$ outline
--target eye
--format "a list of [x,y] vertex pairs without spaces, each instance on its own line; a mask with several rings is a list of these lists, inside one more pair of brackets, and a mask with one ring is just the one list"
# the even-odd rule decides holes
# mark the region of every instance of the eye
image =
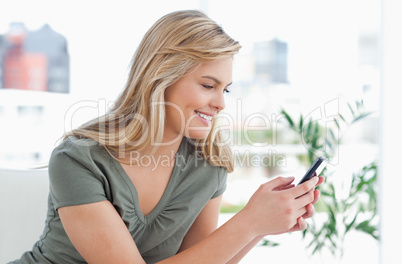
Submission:
[[226,93],[230,93],[230,90],[226,89],[224,89],[223,92]]
[[207,89],[211,89],[216,88],[212,85],[204,85],[206,84],[202,85],[203,87]]

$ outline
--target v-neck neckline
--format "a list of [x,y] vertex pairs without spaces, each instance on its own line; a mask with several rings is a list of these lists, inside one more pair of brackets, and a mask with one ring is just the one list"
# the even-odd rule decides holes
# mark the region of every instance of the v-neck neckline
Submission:
[[164,208],[173,189],[174,182],[177,174],[180,169],[180,162],[178,162],[178,158],[182,152],[183,152],[183,148],[184,142],[186,138],[184,136],[176,153],[174,166],[167,185],[160,199],[156,205],[148,215],[144,215],[140,207],[139,200],[139,196],[136,188],[134,184],[124,169],[120,162],[112,157],[110,157],[118,172],[126,183],[131,192],[131,194],[135,211],[139,219],[145,224],[149,224]]

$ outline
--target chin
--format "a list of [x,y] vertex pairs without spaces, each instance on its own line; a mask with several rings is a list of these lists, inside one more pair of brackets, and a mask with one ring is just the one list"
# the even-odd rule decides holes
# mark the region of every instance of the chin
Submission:
[[192,139],[197,139],[201,140],[206,139],[209,135],[210,131],[192,131],[190,132],[186,135],[185,136]]

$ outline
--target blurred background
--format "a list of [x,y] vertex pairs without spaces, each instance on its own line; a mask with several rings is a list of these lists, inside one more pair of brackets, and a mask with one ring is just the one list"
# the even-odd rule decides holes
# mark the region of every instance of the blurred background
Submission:
[[[189,9],[202,10],[221,25],[227,33],[242,44],[242,49],[235,58],[233,84],[226,98],[226,108],[222,118],[222,129],[227,131],[227,139],[234,148],[236,169],[230,174],[222,208],[222,223],[243,207],[258,185],[279,175],[301,177],[316,156],[323,155],[329,157],[330,162],[325,172],[328,184],[322,203],[317,205],[317,216],[307,232],[269,238],[256,247],[241,263],[268,263],[272,261],[308,263],[353,263],[357,261],[378,264],[381,258],[379,239],[380,221],[377,196],[380,186],[377,174],[381,158],[381,133],[383,69],[383,0],[324,1],[319,0],[247,1],[210,0],[132,1],[27,1],[3,1],[0,5],[0,143],[1,214],[0,230],[9,232],[0,241],[0,262],[16,258],[39,238],[41,230],[32,231],[31,223],[17,216],[29,200],[31,215],[25,215],[42,226],[45,218],[47,191],[46,171],[37,176],[38,181],[33,184],[30,168],[46,164],[52,150],[63,133],[105,112],[124,86],[131,58],[142,37],[150,26],[163,15],[176,10]],[[10,233],[10,224],[17,225],[16,219],[25,223]]]

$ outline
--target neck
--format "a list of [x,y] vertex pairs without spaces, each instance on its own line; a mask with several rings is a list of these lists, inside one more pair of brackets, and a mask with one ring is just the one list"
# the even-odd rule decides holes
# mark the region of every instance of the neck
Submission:
[[[154,145],[151,143],[144,149],[140,151],[129,151],[124,153],[124,158],[120,159],[122,163],[127,164],[134,164],[141,160],[141,161],[152,160],[159,160],[163,159],[165,160],[170,159],[174,159],[179,147],[183,137],[182,135],[174,140],[167,140],[165,139],[160,143]],[[155,145],[157,147],[156,152],[154,149]]]
[[[157,147],[156,152],[155,152],[151,155],[154,156],[167,155],[172,153],[176,154],[177,151],[183,138],[183,136],[181,136],[173,140],[168,140],[164,139],[162,142],[162,143],[155,144]],[[150,155],[151,151],[152,151],[154,146],[148,146],[142,153]]]

